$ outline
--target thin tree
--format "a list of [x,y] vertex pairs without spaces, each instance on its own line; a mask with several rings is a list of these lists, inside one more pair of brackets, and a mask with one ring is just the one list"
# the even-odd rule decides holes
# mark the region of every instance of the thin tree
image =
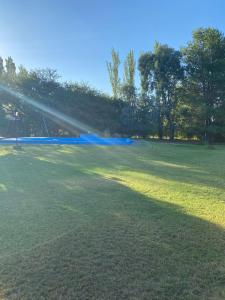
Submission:
[[4,68],[3,61],[2,57],[0,57],[0,78],[2,76],[4,72]]
[[116,99],[119,97],[120,91],[120,86],[119,69],[120,61],[119,57],[119,53],[112,49],[111,54],[111,62],[106,62],[109,76],[110,84],[111,84],[113,97]]
[[135,87],[135,72],[136,64],[134,56],[134,54],[133,50],[130,50],[125,60],[124,65],[124,84]]
[[126,102],[126,104],[123,109],[122,114],[122,116],[124,127],[126,127],[126,131],[131,135],[135,133],[135,129],[137,113],[136,98],[135,77],[135,72],[136,64],[134,56],[134,51],[130,50],[125,60],[124,65],[124,73],[123,82],[121,85],[121,95],[122,99]]
[[7,77],[12,80],[13,79],[15,78],[16,70],[16,66],[12,58],[13,57],[7,57],[9,58],[5,59],[5,63],[6,73]]

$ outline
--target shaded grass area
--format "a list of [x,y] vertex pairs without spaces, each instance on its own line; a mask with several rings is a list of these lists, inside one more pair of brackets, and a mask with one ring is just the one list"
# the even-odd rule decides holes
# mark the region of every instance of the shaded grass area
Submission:
[[141,142],[131,147],[73,147],[57,146],[25,147],[23,152],[15,152],[9,147],[0,148],[0,299],[59,299],[225,299],[225,147],[217,146],[215,150],[208,150],[205,146],[161,144]]

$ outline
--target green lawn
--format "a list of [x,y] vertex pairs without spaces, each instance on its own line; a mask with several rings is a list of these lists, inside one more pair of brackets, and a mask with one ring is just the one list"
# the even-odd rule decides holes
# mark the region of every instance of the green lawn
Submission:
[[0,147],[0,299],[98,299],[172,299],[225,299],[225,146],[216,146],[216,150],[209,150],[205,146],[164,144],[147,142],[141,142],[135,145],[124,147],[103,147],[85,146],[75,147],[54,146],[24,147],[24,151],[14,152],[11,147]]

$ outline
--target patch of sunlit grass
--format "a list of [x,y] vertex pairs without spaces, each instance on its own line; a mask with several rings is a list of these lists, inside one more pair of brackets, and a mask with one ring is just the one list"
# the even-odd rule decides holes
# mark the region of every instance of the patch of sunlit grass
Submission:
[[7,191],[7,187],[3,184],[0,184],[0,192],[3,192]]
[[12,151],[9,147],[7,148],[0,147],[0,157],[3,156],[5,156],[12,153]]

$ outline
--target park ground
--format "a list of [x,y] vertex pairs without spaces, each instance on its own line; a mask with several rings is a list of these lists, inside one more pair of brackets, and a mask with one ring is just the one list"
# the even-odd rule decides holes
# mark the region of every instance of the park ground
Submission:
[[225,299],[225,146],[217,146],[213,149],[198,145],[163,144],[150,142],[139,142],[131,146],[116,146],[108,147],[86,146],[25,146],[22,151],[16,151],[10,147],[0,147],[0,299],[64,299],[172,299],[213,299]]

